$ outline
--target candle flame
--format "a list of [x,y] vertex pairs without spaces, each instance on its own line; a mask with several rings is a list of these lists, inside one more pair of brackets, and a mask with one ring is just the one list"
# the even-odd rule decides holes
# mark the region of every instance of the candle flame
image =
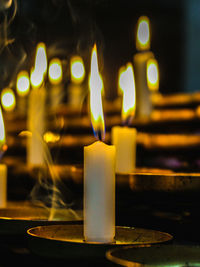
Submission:
[[105,132],[105,128],[103,110],[102,101],[103,81],[100,75],[98,65],[97,51],[96,44],[95,44],[92,50],[91,59],[91,69],[89,77],[90,98],[90,104],[91,120],[94,132],[97,136],[100,134],[99,138],[103,137],[104,139]]
[[15,106],[16,106],[16,102],[15,95],[12,89],[8,88],[4,88],[2,91],[1,96],[1,102],[2,106],[5,111],[10,111],[14,110]]
[[5,129],[3,117],[2,110],[0,106],[0,150],[4,150],[4,148],[6,140],[5,133]]
[[77,84],[78,84],[82,83],[85,77],[85,69],[84,65],[83,60],[80,56],[73,56],[70,60],[70,67],[71,77],[71,81]]
[[44,43],[38,43],[37,47],[36,48],[35,67],[34,65],[34,69],[37,70],[39,70],[37,71],[43,73],[44,77],[47,71],[47,62],[46,47]]
[[44,43],[39,43],[36,48],[36,52],[35,63],[34,67],[31,71],[31,76],[30,78],[32,87],[35,88],[39,88],[42,84],[47,71],[47,62],[46,47]]
[[62,71],[62,67],[61,60],[58,58],[54,58],[50,61],[49,65],[48,76],[51,83],[55,85],[60,83],[62,80],[63,75]]
[[30,88],[30,84],[29,75],[27,71],[23,70],[24,71],[20,71],[17,76],[17,82],[16,86],[17,90],[17,94],[20,96],[26,96],[29,92]]
[[159,88],[159,72],[158,63],[156,59],[149,59],[147,63],[147,78],[148,88],[152,91],[157,91]]
[[119,86],[121,89],[123,93],[122,116],[122,119],[124,123],[128,123],[133,118],[135,114],[136,100],[135,83],[133,67],[131,63],[129,63],[125,66],[127,67],[122,68],[121,71],[119,78]]
[[136,46],[137,50],[142,51],[151,49],[150,48],[150,23],[148,17],[144,16],[141,16],[138,20],[137,27],[137,31]]

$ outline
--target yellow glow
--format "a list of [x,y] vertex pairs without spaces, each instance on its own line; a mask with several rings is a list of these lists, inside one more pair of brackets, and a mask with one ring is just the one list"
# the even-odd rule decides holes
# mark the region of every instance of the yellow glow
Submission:
[[2,110],[0,106],[0,149],[1,151],[6,141],[5,133],[5,129],[3,117]]
[[83,60],[82,58],[78,56],[75,56],[71,58],[70,62],[70,66],[71,78],[72,82],[79,84],[82,83],[85,77],[85,69],[84,65]]
[[17,90],[17,94],[20,96],[26,96],[29,92],[30,88],[30,84],[29,75],[27,71],[20,71],[17,76],[17,82],[16,86]]
[[157,91],[159,88],[159,73],[158,64],[156,59],[149,59],[147,63],[147,78],[148,88],[153,91]]
[[90,98],[90,104],[91,120],[94,131],[96,133],[100,132],[104,134],[105,129],[104,120],[103,109],[102,102],[102,98],[103,82],[101,77],[99,73],[98,65],[97,52],[96,44],[95,44],[92,50],[91,59],[91,69],[89,77]]
[[1,97],[1,102],[3,109],[7,111],[11,111],[14,110],[14,109],[16,105],[16,101],[15,96],[13,90],[9,88],[6,88],[2,90]]
[[148,17],[144,16],[141,16],[138,20],[137,26],[137,30],[136,45],[137,50],[142,51],[150,49],[150,30],[149,21]]
[[35,63],[34,70],[38,71],[39,73],[41,72],[45,77],[45,75],[47,71],[47,62],[46,47],[44,43],[38,43],[37,47],[36,48],[36,52]]
[[49,131],[45,133],[43,137],[43,138],[46,143],[54,143],[59,141],[60,139],[60,135],[58,134],[56,134],[52,132]]
[[119,85],[123,93],[122,115],[122,120],[125,121],[128,119],[133,118],[135,113],[136,101],[135,83],[133,67],[131,63],[128,63],[121,72],[119,78]]
[[63,73],[62,72],[62,66],[61,62],[59,58],[54,58],[50,61],[49,66],[48,74],[49,80],[52,84],[59,84],[62,80]]

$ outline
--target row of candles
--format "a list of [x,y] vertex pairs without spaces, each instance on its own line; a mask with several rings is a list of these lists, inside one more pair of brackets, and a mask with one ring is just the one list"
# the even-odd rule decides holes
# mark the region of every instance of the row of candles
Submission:
[[[89,97],[92,127],[98,140],[89,146],[84,147],[84,232],[85,240],[89,242],[99,242],[108,243],[114,241],[115,231],[115,173],[119,173],[128,174],[133,172],[135,168],[136,152],[136,129],[128,127],[135,114],[136,106],[136,94],[139,93],[139,106],[141,106],[140,115],[149,115],[151,101],[149,101],[149,89],[158,90],[158,70],[157,63],[152,52],[148,51],[150,47],[150,42],[149,19],[142,16],[139,20],[137,36],[137,47],[140,52],[134,56],[134,61],[136,73],[136,85],[140,90],[135,89],[135,77],[132,63],[127,63],[127,65],[120,69],[119,86],[123,93],[122,112],[122,121],[124,126],[114,126],[111,131],[112,145],[108,145],[103,142],[105,130],[102,99],[103,85],[103,80],[99,72],[97,52],[97,48],[94,44],[91,55],[91,67],[89,77]],[[29,164],[40,165],[44,164],[43,146],[43,137],[44,131],[46,91],[44,80],[47,74],[47,59],[45,51],[45,46],[42,42],[37,48],[35,64],[31,71],[30,78],[32,89],[29,95],[28,116],[28,121],[27,126],[32,136],[28,138],[27,151],[27,158]],[[1,183],[5,184],[6,176],[3,164],[0,169]],[[2,128],[0,132],[0,145],[5,144],[5,129]],[[54,85],[59,84],[62,80],[62,75],[57,75],[61,78],[50,80]],[[55,73],[61,73],[61,68],[55,67]],[[60,66],[58,59],[55,60],[56,66]],[[0,122],[3,126],[3,120],[2,113],[0,113],[2,122]],[[4,191],[5,186],[0,186]],[[49,73],[52,65],[50,63]],[[3,191],[0,195],[3,196]]]

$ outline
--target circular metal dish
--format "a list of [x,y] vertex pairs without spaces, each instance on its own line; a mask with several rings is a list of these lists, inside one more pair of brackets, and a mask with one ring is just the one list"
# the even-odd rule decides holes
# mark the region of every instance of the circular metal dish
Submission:
[[200,246],[171,245],[164,245],[160,246],[156,245],[151,247],[148,246],[144,247],[131,247],[115,248],[107,251],[106,255],[107,259],[119,265],[125,266],[142,267],[160,267],[167,266],[172,267],[179,266],[183,267],[190,266],[200,266]]
[[170,234],[157,231],[139,228],[117,226],[116,231],[115,242],[107,244],[85,242],[83,235],[83,225],[50,225],[46,226],[40,226],[30,229],[27,231],[29,238],[29,246],[31,250],[36,254],[42,256],[54,258],[66,258],[70,259],[81,258],[95,258],[104,257],[106,250],[116,246],[133,245],[140,245],[158,243],[170,241],[173,238]]

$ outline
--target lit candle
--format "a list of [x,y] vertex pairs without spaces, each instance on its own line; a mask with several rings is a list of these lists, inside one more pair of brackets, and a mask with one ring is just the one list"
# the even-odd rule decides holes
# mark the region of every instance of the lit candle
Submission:
[[136,47],[139,52],[134,56],[135,81],[136,83],[136,91],[137,103],[136,116],[141,118],[144,117],[149,117],[150,114],[152,110],[152,106],[149,89],[148,88],[146,73],[147,66],[147,62],[149,59],[154,57],[154,55],[150,50],[149,52],[150,46],[150,35],[149,20],[147,17],[143,16],[139,18],[138,23],[137,30]]
[[[113,146],[107,145],[100,140],[91,145],[84,147],[84,236],[86,241],[91,242],[109,243],[114,241],[115,231],[115,147]],[[91,71],[89,79],[90,95],[90,106],[92,126],[95,132],[99,137],[99,139],[104,136],[104,123],[102,101],[101,97],[103,86],[103,82],[99,74],[97,57],[96,44],[92,50],[91,63]]]
[[17,102],[17,107],[19,111],[20,114],[25,115],[27,111],[27,97],[29,93],[30,89],[30,84],[29,75],[27,71],[23,70],[19,72],[17,76],[16,88],[18,97]]
[[84,80],[85,76],[85,69],[84,65],[83,60],[80,56],[72,56],[70,60],[70,72],[71,82],[68,87],[68,101],[69,105],[76,107],[76,108],[81,106],[82,103],[84,98],[84,93],[83,89],[84,89],[82,84]]
[[[7,203],[7,166],[4,164],[0,164],[0,208],[5,208]],[[5,130],[3,118],[1,107],[0,108],[0,152],[3,153],[3,152],[6,148],[5,143]]]
[[[130,128],[126,126],[122,127],[118,126],[114,126],[111,131],[111,136],[112,144],[116,146],[116,173],[129,173],[133,172],[135,168],[136,156],[136,135],[137,133],[135,128]],[[128,63],[126,68],[122,69],[119,78],[119,85],[123,93],[122,116],[122,120],[125,125],[129,124],[134,116],[135,112],[135,85],[133,69],[132,64]]]
[[53,58],[50,62],[49,64],[48,75],[49,80],[51,85],[50,90],[50,106],[53,108],[55,108],[59,106],[62,102],[64,94],[64,90],[62,81],[63,75],[62,64],[60,59],[58,58]]
[[43,83],[46,72],[47,64],[45,45],[41,42],[37,47],[35,66],[31,73],[31,79],[30,77],[32,88],[31,92],[29,96],[28,116],[27,129],[31,132],[31,136],[28,138],[27,151],[27,163],[30,165],[43,165],[44,161],[43,135],[45,130],[45,113],[46,91]]

